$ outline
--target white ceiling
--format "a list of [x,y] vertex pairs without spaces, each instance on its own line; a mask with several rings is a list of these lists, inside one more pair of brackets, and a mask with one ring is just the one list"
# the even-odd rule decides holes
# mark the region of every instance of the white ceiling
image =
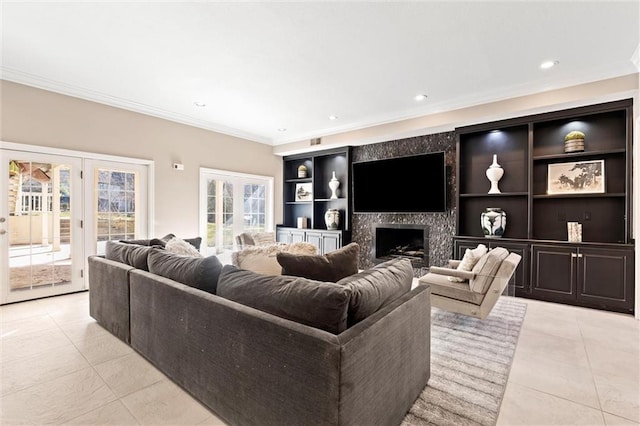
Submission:
[[[270,144],[287,143],[456,108],[638,72],[631,59],[639,45],[640,1],[560,1],[286,2],[106,2],[63,1],[34,2],[2,0],[2,78]],[[538,67],[543,60],[559,60],[559,65],[545,72]],[[426,101],[416,103],[414,96],[421,93],[429,95]],[[205,108],[194,106],[195,101],[207,103]]]

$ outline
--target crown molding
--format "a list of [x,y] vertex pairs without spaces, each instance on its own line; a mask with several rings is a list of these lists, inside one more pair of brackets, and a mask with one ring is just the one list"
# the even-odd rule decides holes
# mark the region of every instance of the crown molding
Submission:
[[268,145],[272,145],[272,141],[268,138],[235,129],[218,124],[136,102],[113,96],[93,90],[49,79],[36,75],[23,72],[3,65],[0,69],[0,78],[9,81],[73,97],[131,111],[203,129]]

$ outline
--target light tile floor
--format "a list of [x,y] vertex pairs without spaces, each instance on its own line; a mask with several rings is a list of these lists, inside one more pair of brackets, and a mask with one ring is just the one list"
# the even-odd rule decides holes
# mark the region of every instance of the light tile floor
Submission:
[[[88,314],[88,293],[84,292],[0,307],[0,424],[149,425],[163,424],[180,425],[223,425],[221,420],[168,379],[128,346],[100,327]],[[640,421],[639,395],[640,323],[630,316],[548,303],[518,299],[528,304],[527,311],[497,425],[637,425]]]

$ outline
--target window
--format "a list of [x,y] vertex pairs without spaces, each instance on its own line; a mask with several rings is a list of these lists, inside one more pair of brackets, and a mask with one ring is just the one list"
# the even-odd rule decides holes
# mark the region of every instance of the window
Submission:
[[135,201],[136,197],[136,172],[129,172],[105,169],[100,168],[95,170],[97,185],[97,241],[103,241],[121,239],[130,239],[135,237],[136,221]]
[[273,177],[252,175],[201,168],[201,232],[203,239],[202,251],[206,254],[224,255],[234,250],[235,236],[242,232],[259,232],[273,229]]

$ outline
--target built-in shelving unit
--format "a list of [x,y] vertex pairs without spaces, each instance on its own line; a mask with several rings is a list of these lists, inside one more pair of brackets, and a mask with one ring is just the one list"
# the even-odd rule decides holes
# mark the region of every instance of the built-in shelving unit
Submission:
[[[457,129],[457,235],[454,240],[454,255],[458,257],[463,250],[485,240],[480,223],[480,213],[489,207],[500,207],[507,213],[507,223],[503,239],[491,239],[491,244],[512,248],[527,257],[519,266],[518,281],[515,285],[515,295],[627,312],[633,312],[634,279],[633,244],[631,231],[632,99],[624,100],[466,127]],[[549,167],[554,165],[596,160],[604,162],[604,192],[548,194]],[[505,174],[499,182],[500,194],[488,194],[490,183],[485,174],[495,154]],[[575,129],[586,134],[583,152],[564,153],[564,136]],[[567,222],[582,223],[582,242],[568,242]]]
[[[300,240],[313,242],[326,241],[319,246],[321,252],[329,251],[329,247],[342,246],[350,241],[350,202],[349,193],[351,186],[351,146],[283,157],[283,200],[284,204],[283,213],[283,223],[278,228],[279,240],[294,241]],[[338,230],[327,230],[324,218],[325,212],[329,209],[337,209],[340,213],[340,222]],[[296,190],[300,184],[309,184],[312,189],[309,201],[296,201]],[[328,185],[334,173],[340,184],[337,193],[338,199],[331,199],[331,190]],[[307,219],[307,226],[306,231],[296,230],[300,217]],[[302,165],[306,166],[307,178],[298,178],[298,168]],[[323,231],[320,235],[313,230]]]

